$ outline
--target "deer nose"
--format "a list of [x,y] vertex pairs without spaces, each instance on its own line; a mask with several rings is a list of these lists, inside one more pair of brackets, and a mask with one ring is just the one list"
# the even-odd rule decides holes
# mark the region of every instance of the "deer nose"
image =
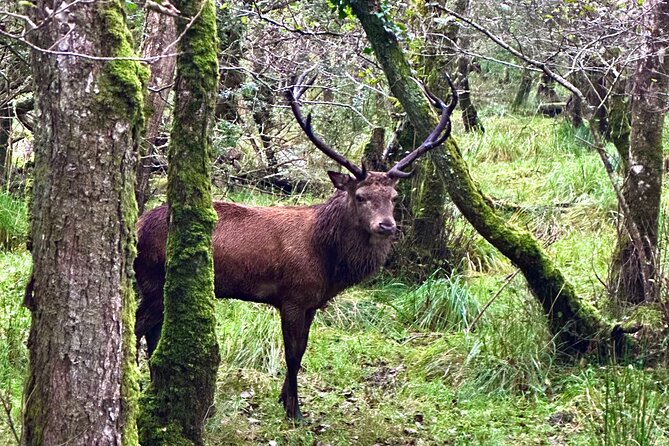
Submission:
[[394,221],[389,219],[385,219],[379,223],[377,228],[377,232],[382,235],[391,235],[395,233],[396,229],[396,225]]

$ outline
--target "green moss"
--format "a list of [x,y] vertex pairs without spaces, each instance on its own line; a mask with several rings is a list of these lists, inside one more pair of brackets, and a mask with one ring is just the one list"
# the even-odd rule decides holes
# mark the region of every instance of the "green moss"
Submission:
[[201,445],[204,425],[213,398],[219,354],[215,332],[212,239],[212,231],[217,218],[211,203],[211,150],[209,137],[218,82],[215,6],[211,0],[198,1],[181,1],[174,4],[187,16],[200,15],[188,30],[184,29],[185,23],[179,23],[177,33],[185,32],[178,47],[175,116],[168,156],[169,163],[167,201],[170,207],[170,230],[168,234],[163,328],[159,345],[151,360],[152,376],[153,381],[142,400],[143,411],[139,420],[140,437],[142,445]]
[[[98,98],[99,104],[108,111],[130,121],[136,135],[143,129],[145,117],[144,108],[145,87],[148,83],[149,69],[137,61],[127,60],[114,60],[106,63],[100,80]],[[105,44],[104,55],[114,57],[136,57],[132,42],[132,37],[127,25],[125,14],[122,4],[117,0],[99,3],[98,13],[102,22],[103,34],[101,38]]]

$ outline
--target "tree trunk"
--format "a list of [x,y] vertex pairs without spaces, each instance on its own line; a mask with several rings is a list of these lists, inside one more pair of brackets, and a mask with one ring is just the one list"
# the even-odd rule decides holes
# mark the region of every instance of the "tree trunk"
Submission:
[[144,403],[139,425],[142,445],[202,445],[204,424],[213,400],[219,355],[215,331],[212,232],[216,219],[211,200],[211,150],[210,133],[218,87],[218,68],[215,6],[213,0],[179,0],[175,4],[185,17],[196,17],[191,26],[187,20],[178,21],[178,34],[183,36],[178,45],[177,71],[175,87],[175,113],[170,142],[167,201],[170,208],[170,224],[167,243],[166,278],[164,298],[164,319],[160,341],[151,361],[152,381],[143,399]]
[[629,152],[631,124],[631,116],[629,96],[626,91],[627,80],[621,77],[616,82],[612,89],[608,103],[608,108],[609,138],[613,143],[620,157],[621,163],[619,171],[625,174],[629,171]]
[[[137,445],[137,434],[135,420],[138,387],[135,360],[134,320],[135,304],[132,285],[132,267],[137,210],[133,192],[136,165],[133,146],[143,125],[144,83],[149,74],[139,63],[126,60],[104,61],[33,51],[32,62],[39,124],[35,134],[35,173],[31,211],[31,230],[33,270],[26,292],[25,304],[33,314],[28,343],[30,364],[24,399],[25,405],[22,445]],[[53,2],[39,0],[29,10],[33,21],[42,25],[30,33],[32,43],[38,47],[104,57],[135,57],[121,1],[75,3],[68,7],[65,25],[61,15],[52,14]]]
[[12,120],[11,117],[12,110],[9,104],[4,107],[0,108],[0,185],[4,185],[7,179],[7,173],[5,167],[9,145],[11,125]]
[[383,155],[385,147],[385,129],[381,127],[376,127],[372,129],[372,133],[370,139],[363,149],[363,162],[368,170],[377,171],[387,171],[388,169],[383,159]]
[[[635,246],[625,232],[621,234],[612,267],[618,299],[623,302],[638,303],[647,300],[653,301],[659,298],[658,255],[658,225],[662,184],[662,134],[665,115],[667,111],[669,87],[669,58],[662,56],[669,46],[665,38],[669,23],[669,1],[649,0],[643,4],[647,8],[645,42],[632,79],[631,110],[631,128],[627,176],[623,186],[623,193],[630,208],[630,215],[624,216],[631,218],[639,229],[644,246]],[[638,255],[642,249],[645,253],[646,262],[646,281],[642,280],[642,265]],[[623,227],[628,227],[624,221]]]
[[[147,122],[145,139],[140,148],[140,160],[138,164],[137,177],[135,192],[140,214],[143,213],[145,204],[149,197],[149,181],[152,170],[152,159],[160,140],[160,132],[165,109],[167,105],[167,99],[171,90],[171,84],[173,80],[176,61],[176,57],[163,57],[152,63],[149,84],[155,91],[149,93],[147,99],[147,108],[149,115]],[[177,39],[176,28],[173,17],[162,13],[147,9],[144,30],[145,39],[142,44],[141,54],[145,58],[161,55],[167,46]]]
[[484,132],[485,130],[478,116],[476,109],[472,103],[469,84],[470,58],[463,55],[458,58],[458,74],[459,78],[457,83],[459,91],[460,101],[460,108],[462,111],[462,117],[464,126],[466,132],[475,131]]
[[219,85],[220,90],[215,107],[215,115],[217,119],[223,119],[231,123],[235,123],[239,120],[238,99],[238,91],[245,79],[244,71],[232,67],[239,67],[242,58],[243,44],[243,39],[246,27],[235,10],[229,7],[217,8],[217,18],[220,54],[221,73]]
[[524,70],[516,95],[512,104],[512,108],[515,110],[521,109],[522,107],[526,106],[528,101],[532,86],[533,80],[532,73],[528,70]]
[[[510,226],[504,218],[495,214],[490,204],[477,187],[471,177],[465,163],[453,138],[448,138],[442,149],[438,148],[430,152],[437,172],[448,187],[450,197],[465,217],[482,236],[505,255],[524,275],[530,288],[541,304],[548,319],[550,329],[563,349],[572,353],[586,352],[597,341],[608,342],[613,336],[621,335],[621,330],[605,322],[591,306],[579,299],[573,287],[555,266],[537,242],[529,233]],[[436,118],[415,82],[411,78],[411,72],[394,34],[389,31],[392,27],[384,25],[384,20],[373,8],[373,2],[366,0],[350,1],[353,12],[360,20],[387,78],[393,94],[401,103],[409,119],[420,133],[428,132],[436,123]]]

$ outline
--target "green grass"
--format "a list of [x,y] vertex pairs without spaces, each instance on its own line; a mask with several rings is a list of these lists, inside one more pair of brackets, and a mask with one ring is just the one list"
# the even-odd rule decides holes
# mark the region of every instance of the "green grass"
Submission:
[[27,208],[25,202],[5,192],[0,192],[0,249],[13,249],[18,247],[25,243],[28,231]]

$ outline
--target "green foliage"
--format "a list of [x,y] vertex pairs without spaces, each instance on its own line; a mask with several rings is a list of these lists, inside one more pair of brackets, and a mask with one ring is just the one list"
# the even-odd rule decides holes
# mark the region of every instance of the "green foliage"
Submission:
[[230,300],[226,300],[216,305],[217,331],[222,365],[232,368],[254,369],[274,376],[283,370],[283,345],[280,320],[278,313],[263,305]]
[[0,443],[9,444],[5,439],[13,438],[10,432],[9,416],[16,429],[20,429],[22,401],[21,396],[23,385],[28,368],[28,353],[25,346],[30,324],[30,312],[22,305],[24,291],[30,269],[30,256],[27,252],[7,253],[0,251],[0,401],[10,413],[3,411],[3,415],[0,419]]
[[212,142],[213,156],[225,156],[231,147],[232,148],[237,147],[242,134],[242,130],[239,125],[225,120],[218,120],[215,125],[214,137]]
[[28,231],[27,207],[25,202],[5,192],[0,192],[0,248],[8,249],[10,250],[21,246],[25,243]]

